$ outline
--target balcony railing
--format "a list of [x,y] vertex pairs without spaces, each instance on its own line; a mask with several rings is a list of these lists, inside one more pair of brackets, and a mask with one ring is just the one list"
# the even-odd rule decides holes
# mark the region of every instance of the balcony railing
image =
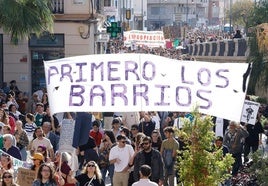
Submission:
[[64,12],[64,0],[52,0],[52,13],[55,14],[63,14]]

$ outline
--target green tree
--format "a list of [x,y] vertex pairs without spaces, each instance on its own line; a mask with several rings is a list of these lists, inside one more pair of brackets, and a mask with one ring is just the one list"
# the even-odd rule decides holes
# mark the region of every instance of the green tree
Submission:
[[186,142],[186,146],[185,150],[181,151],[178,160],[178,165],[180,180],[183,185],[192,186],[217,186],[227,178],[230,176],[229,171],[227,171],[231,169],[231,166],[234,161],[231,154],[227,154],[224,158],[223,154],[222,149],[217,150],[213,149],[212,143],[215,139],[215,135],[213,131],[212,132],[213,123],[210,116],[203,117],[201,114],[196,111],[192,113],[193,117],[193,121],[187,120],[189,119],[184,120],[184,125],[182,130],[177,131],[177,135],[181,138]]
[[268,168],[267,166],[268,162],[268,158],[267,156],[263,156],[263,151],[262,153],[259,149],[258,151],[252,154],[252,164],[249,168],[249,172],[248,170],[250,176],[257,179],[258,180],[256,180],[259,185],[259,186],[263,186],[267,185],[268,181]]
[[[232,6],[232,10],[231,10],[232,15],[231,16],[233,24],[233,25],[237,25],[245,27],[247,27],[248,23],[249,16],[250,16],[254,9],[254,2],[253,4],[252,0],[239,0],[241,1],[236,1]],[[226,13],[226,14],[229,19],[230,17],[230,12],[228,9]]]
[[39,35],[45,31],[52,31],[53,21],[53,15],[51,11],[51,2],[53,1],[47,0],[0,0],[0,25],[5,33],[10,34],[11,40],[12,43],[17,44],[19,40],[29,37],[31,33],[35,33],[35,34]]

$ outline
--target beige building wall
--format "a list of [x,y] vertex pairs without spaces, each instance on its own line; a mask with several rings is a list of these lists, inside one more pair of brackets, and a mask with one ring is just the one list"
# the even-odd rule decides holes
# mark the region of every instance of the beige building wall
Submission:
[[67,14],[89,14],[89,12],[91,12],[89,8],[90,7],[89,4],[90,0],[64,0],[64,13]]
[[[30,70],[29,63],[29,53],[28,42],[27,40],[19,41],[18,45],[11,44],[9,35],[5,34],[3,34],[3,60],[4,82],[5,82],[9,83],[12,79],[16,80],[19,87],[21,89],[24,91],[28,92],[29,88],[28,84],[29,80],[29,68]],[[2,29],[1,31],[0,29],[0,33],[3,33]]]
[[[84,30],[84,35],[86,35],[88,31],[88,25],[82,23],[78,21],[65,21],[68,20],[86,20],[89,16],[89,12],[91,12],[89,8],[89,0],[81,1],[76,2],[85,2],[81,4],[74,4],[72,0],[66,0],[64,6],[64,15],[57,15],[56,18],[59,17],[63,20],[54,23],[54,34],[64,34],[65,45],[64,51],[65,57],[94,54],[94,39],[95,27],[94,23],[90,24],[90,37],[87,39],[81,39],[79,31]],[[10,37],[6,34],[0,29],[0,34],[3,34],[3,61],[4,81],[8,83],[13,79],[17,81],[18,86],[22,91],[32,94],[31,89],[31,80],[35,77],[31,77],[31,51],[28,46],[28,40],[19,41],[18,45],[16,46],[10,43]],[[43,51],[49,48],[42,48]]]
[[64,33],[65,45],[65,57],[75,56],[80,55],[85,55],[94,54],[94,33],[95,33],[94,29],[94,25],[92,24],[90,28],[90,36],[88,39],[84,39],[80,37],[79,28],[81,29],[81,26],[85,32],[85,35],[88,31],[88,26],[80,23],[55,23],[54,29],[54,33]]

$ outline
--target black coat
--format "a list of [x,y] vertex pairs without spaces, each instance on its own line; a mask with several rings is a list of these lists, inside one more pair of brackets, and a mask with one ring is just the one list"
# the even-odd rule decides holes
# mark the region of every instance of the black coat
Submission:
[[[164,166],[162,157],[159,151],[152,149],[151,164],[151,168],[152,172],[150,180],[158,183],[159,180],[164,180]],[[134,170],[133,174],[134,176],[134,180],[137,181],[139,180],[139,170],[141,166],[145,164],[145,158],[144,151],[140,151],[136,156],[134,160]]]

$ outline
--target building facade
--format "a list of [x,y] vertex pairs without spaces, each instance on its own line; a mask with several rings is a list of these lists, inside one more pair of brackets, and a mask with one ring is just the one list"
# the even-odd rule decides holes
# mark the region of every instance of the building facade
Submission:
[[148,0],[147,9],[148,7],[148,17],[147,15],[148,30],[157,30],[161,29],[161,27],[165,26],[180,25],[184,25],[186,24],[192,27],[200,26],[200,25],[208,23],[208,5],[209,0],[184,0],[180,1],[174,0]]
[[99,20],[99,16],[97,12],[97,8],[98,4],[93,3],[98,1],[88,0],[52,0],[53,4],[53,12],[55,16],[54,23],[53,33],[45,33],[38,39],[33,33],[30,38],[21,41],[16,45],[11,44],[9,35],[0,30],[0,83],[6,82],[8,83],[12,80],[16,80],[19,89],[31,95],[35,91],[42,88],[46,85],[43,61],[46,60],[51,60],[60,58],[81,55],[88,55],[100,52],[102,44],[97,42],[99,35],[97,29]]

